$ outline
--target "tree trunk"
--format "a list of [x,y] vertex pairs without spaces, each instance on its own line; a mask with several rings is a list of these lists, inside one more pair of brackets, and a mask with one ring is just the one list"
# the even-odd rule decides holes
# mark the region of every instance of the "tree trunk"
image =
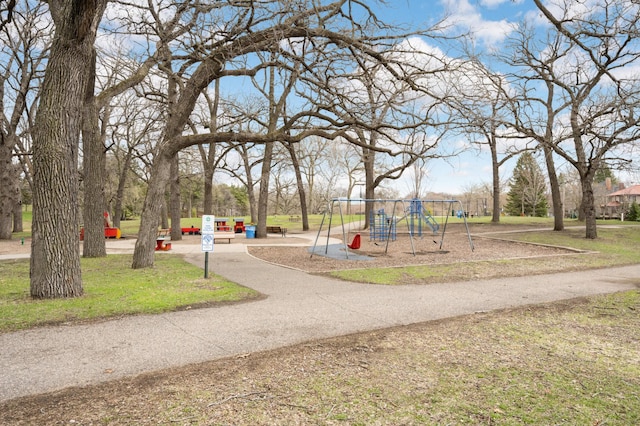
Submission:
[[489,144],[491,152],[492,164],[492,186],[493,202],[492,223],[499,223],[501,211],[500,210],[500,195],[501,193],[500,188],[499,165],[497,150],[497,145],[494,143]]
[[257,203],[255,195],[254,186],[255,186],[251,172],[251,163],[250,163],[248,150],[246,144],[241,146],[239,150],[237,150],[241,156],[246,178],[246,185],[251,221],[251,223],[257,223],[258,212],[257,211]]
[[596,217],[595,200],[592,183],[592,178],[581,178],[582,194],[582,209],[584,214],[586,227],[585,232],[585,238],[590,239],[597,239],[597,234]]
[[546,82],[547,90],[547,123],[544,140],[542,144],[552,195],[552,203],[554,214],[554,231],[560,231],[564,230],[564,207],[553,156],[553,138],[555,110],[552,107],[554,99],[554,94],[555,86],[548,81]]
[[268,142],[265,146],[260,183],[260,188],[258,200],[258,218],[256,230],[256,238],[267,238],[266,225],[268,213],[268,207],[269,185],[274,144]]
[[214,171],[207,167],[205,167],[204,174],[204,194],[203,209],[205,215],[211,215],[213,210],[213,179]]
[[[13,232],[15,233],[19,232],[23,232],[23,228],[22,207],[22,195],[20,191],[18,192],[19,198],[18,202],[15,205],[13,213]],[[17,169],[16,172],[17,174]]]
[[[169,229],[169,219],[168,221],[169,214],[167,204],[167,197],[165,196],[164,195],[161,201],[160,216],[160,227],[163,229]],[[157,223],[153,225],[157,228]]]
[[84,230],[83,257],[97,258],[106,256],[106,250],[104,230],[105,226],[104,212],[105,210],[104,183],[106,179],[106,158],[100,132],[98,110],[95,100],[94,92],[95,84],[95,66],[96,56],[94,48],[89,78],[87,86],[84,113],[82,125],[84,188],[83,224]]
[[20,191],[18,183],[18,176],[15,168],[12,162],[12,155],[13,143],[9,142],[13,139],[0,133],[0,240],[10,240],[12,236],[13,224],[13,217],[14,209],[19,199],[19,195]]
[[255,186],[253,182],[253,178],[247,178],[248,186],[247,184],[248,198],[249,206],[251,221],[253,223],[257,223],[258,219],[258,202],[256,198],[254,188]]
[[[374,167],[375,151],[369,149],[363,148],[363,162],[365,173],[365,199],[371,200],[375,198],[374,177],[375,171]],[[370,217],[374,206],[372,202],[365,202],[365,218],[364,229],[369,229],[370,223]]]
[[97,27],[106,6],[106,0],[60,0],[49,3],[56,30],[40,93],[40,100],[33,131],[33,162],[34,170],[32,240],[30,266],[30,294],[36,298],[73,297],[83,295],[78,237],[78,150],[82,119],[82,112],[89,73],[87,64],[91,64]]
[[[213,180],[216,162],[216,144],[209,144],[207,151],[202,145],[198,146],[201,157],[204,170],[204,204],[203,206],[204,214],[209,215],[213,214]],[[212,100],[206,96],[204,97],[208,102],[210,113],[210,129],[212,133],[218,130],[218,120],[220,97],[220,79],[214,81],[214,97]]]
[[161,153],[153,159],[154,161],[151,172],[151,176],[143,208],[140,228],[135,247],[132,266],[133,269],[145,268],[153,266],[157,232],[157,227],[160,221],[161,210],[162,210],[166,184],[169,178],[172,158]]
[[[201,157],[203,167],[204,185],[203,208],[203,214],[208,215],[213,214],[213,181],[215,170],[215,155],[216,153],[215,144],[209,144],[208,149],[206,151],[202,145],[198,146]],[[211,119],[213,123],[215,120]],[[197,211],[196,216],[197,218]]]
[[302,221],[303,231],[307,231],[311,228],[309,226],[306,196],[305,189],[299,162],[295,151],[295,147],[292,143],[288,143],[287,148],[290,154],[296,178],[298,192],[300,201]]
[[170,176],[170,197],[169,208],[171,223],[171,231],[170,235],[172,240],[182,240],[181,225],[181,195],[180,188],[179,165],[179,155],[177,154],[171,159]]
[[553,151],[547,144],[543,144],[543,147],[548,176],[551,189],[553,210],[554,214],[554,231],[564,231],[564,208],[563,206],[560,188],[553,158]]
[[113,221],[113,226],[119,228],[121,219],[123,215],[123,209],[122,205],[124,197],[124,193],[126,186],[126,180],[131,162],[133,154],[132,150],[130,148],[127,153],[123,162],[122,169],[120,173],[116,195],[115,200],[114,212]]
[[13,232],[16,233],[23,232],[24,230],[23,226],[22,213],[22,205],[19,201],[14,209],[13,218]]

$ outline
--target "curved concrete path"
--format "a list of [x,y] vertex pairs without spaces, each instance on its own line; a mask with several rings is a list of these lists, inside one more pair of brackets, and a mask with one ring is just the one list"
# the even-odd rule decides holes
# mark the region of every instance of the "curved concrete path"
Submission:
[[[260,292],[267,298],[248,303],[146,316],[136,316],[84,325],[48,327],[0,335],[0,401],[75,386],[87,385],[156,370],[285,346],[310,340],[491,310],[639,288],[640,265],[593,271],[420,286],[379,286],[348,283],[269,264],[248,255],[243,244],[219,244],[210,256],[210,271]],[[190,261],[204,265],[204,256],[199,247],[174,244],[175,251],[184,253]]]

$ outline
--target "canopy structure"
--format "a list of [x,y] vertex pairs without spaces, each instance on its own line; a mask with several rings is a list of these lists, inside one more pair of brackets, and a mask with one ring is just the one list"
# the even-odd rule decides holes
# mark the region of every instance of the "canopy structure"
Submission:
[[[348,244],[343,211],[344,203],[350,209],[352,204],[370,203],[386,206],[392,205],[390,216],[384,209],[370,209],[369,227],[370,231],[370,239],[381,241],[385,241],[385,254],[388,250],[389,241],[395,240],[397,236],[398,224],[406,223],[407,233],[410,239],[412,254],[416,255],[414,240],[414,236],[422,236],[423,230],[430,229],[434,235],[440,235],[439,249],[442,249],[450,214],[454,215],[458,211],[457,217],[463,219],[471,251],[473,251],[474,247],[462,203],[458,200],[382,199],[362,199],[334,198],[330,202],[323,216],[311,253],[311,258],[316,251],[317,245],[327,220],[325,254],[329,252],[329,242],[333,220],[334,210],[338,212],[340,220],[340,226],[344,247],[345,259],[349,258]],[[445,219],[442,228],[433,216],[429,207],[430,203],[433,206],[440,205],[442,215]],[[397,212],[401,212],[402,216],[398,217]]]

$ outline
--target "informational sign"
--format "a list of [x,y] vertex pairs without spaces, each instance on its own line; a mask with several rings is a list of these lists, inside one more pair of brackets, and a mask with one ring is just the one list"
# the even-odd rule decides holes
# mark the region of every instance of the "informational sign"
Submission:
[[204,252],[214,252],[214,242],[215,222],[214,215],[203,215],[202,218],[201,234],[202,250]]

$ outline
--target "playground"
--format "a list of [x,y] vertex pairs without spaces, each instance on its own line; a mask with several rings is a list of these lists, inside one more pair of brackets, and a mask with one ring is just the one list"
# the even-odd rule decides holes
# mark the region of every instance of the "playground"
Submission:
[[350,269],[397,267],[416,265],[453,264],[492,260],[552,256],[570,253],[566,249],[539,246],[489,237],[494,228],[486,224],[473,227],[467,221],[467,214],[458,200],[368,200],[332,199],[327,209],[312,244],[307,247],[282,246],[276,247],[266,247],[248,246],[249,253],[266,261],[310,272],[325,272]]
[[[472,236],[474,250],[470,249],[466,227],[461,223],[449,223],[442,248],[440,248],[440,237],[429,233],[413,239],[413,250],[408,234],[398,234],[396,239],[388,243],[369,239],[368,232],[360,231],[360,248],[356,250],[347,248],[349,253],[346,257],[340,234],[332,233],[328,253],[325,253],[324,241],[319,241],[314,250],[312,245],[304,245],[302,239],[293,234],[284,239],[290,244],[283,244],[282,240],[273,239],[278,245],[271,245],[272,238],[262,242],[264,245],[250,245],[246,248],[251,255],[269,262],[314,273],[351,269],[394,267],[415,265],[458,264],[462,267],[466,263],[492,260],[557,256],[572,253],[567,249],[535,245],[494,238],[496,229],[503,231],[509,227],[485,225],[469,225],[469,230]],[[351,244],[355,236],[353,232],[348,236],[347,244]]]
[[[480,223],[465,223],[464,219],[456,216],[449,219],[443,239],[443,217],[437,217],[438,233],[433,232],[431,227],[422,228],[421,233],[408,234],[405,222],[397,227],[390,239],[380,239],[387,233],[377,230],[376,238],[372,238],[370,231],[361,229],[361,221],[349,222],[345,214],[344,233],[338,216],[333,218],[328,249],[326,244],[327,222],[320,231],[320,238],[317,230],[306,233],[290,230],[284,238],[280,233],[272,233],[265,239],[248,238],[242,233],[228,240],[218,241],[217,250],[247,251],[250,255],[268,262],[313,273],[352,269],[395,267],[419,265],[456,264],[458,269],[479,261],[557,256],[571,253],[568,249],[541,246],[511,241],[503,233],[507,231],[517,231],[523,227],[515,225]],[[171,241],[172,249],[169,253],[200,252],[201,236],[187,231],[181,241]],[[29,255],[31,238],[20,240],[0,241],[0,255]],[[112,252],[131,253],[136,238],[121,239],[107,239],[108,249]],[[359,233],[359,249],[350,248]],[[218,233],[234,234],[232,230]],[[470,245],[469,236],[471,236],[473,251]]]

